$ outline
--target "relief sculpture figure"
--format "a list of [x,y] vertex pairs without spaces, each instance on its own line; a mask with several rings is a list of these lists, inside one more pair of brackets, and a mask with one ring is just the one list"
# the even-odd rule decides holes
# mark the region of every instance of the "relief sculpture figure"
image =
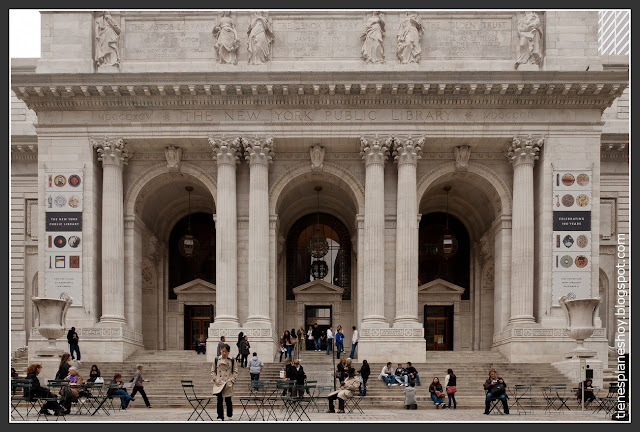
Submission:
[[252,20],[248,30],[249,42],[248,40],[247,48],[249,52],[249,58],[248,62],[251,64],[264,64],[270,59],[271,51],[271,45],[275,38],[269,22],[266,16],[264,16],[262,12],[256,12]]
[[216,53],[218,63],[225,64],[237,64],[237,49],[239,48],[240,44],[235,27],[231,18],[230,17],[230,12],[222,12],[220,22],[214,27],[212,32],[215,40],[214,48]]
[[402,22],[397,37],[397,56],[402,64],[413,63],[418,63],[421,54],[420,37],[424,32],[424,28],[418,16],[413,12],[407,12],[405,17]]
[[536,12],[530,11],[526,11],[523,17],[518,22],[518,30],[520,38],[518,50],[518,57],[516,63],[516,69],[519,64],[533,64],[540,65],[542,59],[541,48],[542,32],[540,28],[540,20]]
[[384,54],[383,39],[385,31],[385,25],[381,12],[376,11],[368,18],[366,27],[361,36],[363,41],[362,48],[362,56],[367,63],[384,63]]
[[108,11],[104,11],[95,21],[95,39],[96,43],[95,56],[95,61],[97,66],[108,65],[119,65],[120,61],[118,43],[121,30],[116,22]]

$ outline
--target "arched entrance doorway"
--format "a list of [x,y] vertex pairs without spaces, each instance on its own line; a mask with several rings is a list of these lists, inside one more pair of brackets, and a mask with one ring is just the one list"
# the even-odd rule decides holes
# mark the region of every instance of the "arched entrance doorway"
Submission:
[[[500,219],[504,210],[511,211],[510,196],[503,180],[489,168],[470,163],[468,172],[457,171],[455,163],[441,166],[425,176],[418,184],[419,198],[419,211],[422,215],[419,231],[419,318],[425,324],[426,350],[491,350],[493,330],[497,323],[500,329],[503,310],[493,310],[496,290],[499,297],[504,294],[498,285],[494,291],[494,262],[501,262],[501,257],[496,258],[494,244],[505,235]],[[449,232],[455,236],[457,244],[457,253],[447,257],[443,253],[443,236],[448,213]],[[446,186],[450,186],[447,212],[447,197]]]
[[[180,172],[168,172],[166,165],[153,167],[139,177],[146,181],[133,183],[127,191],[124,208],[135,213],[124,218],[134,221],[125,225],[125,250],[128,273],[125,273],[126,302],[131,304],[126,320],[142,335],[144,348],[153,350],[190,348],[191,334],[200,333],[205,327],[195,330],[190,329],[187,317],[195,317],[204,321],[212,320],[215,307],[215,228],[213,218],[215,211],[214,199],[215,185],[207,176],[199,175],[200,168],[194,165],[183,164]],[[189,213],[191,213],[191,230],[201,244],[198,254],[190,260],[179,255],[178,241],[186,231]],[[190,310],[192,306],[206,308],[206,313],[201,310]],[[186,187],[193,188],[190,197]]]

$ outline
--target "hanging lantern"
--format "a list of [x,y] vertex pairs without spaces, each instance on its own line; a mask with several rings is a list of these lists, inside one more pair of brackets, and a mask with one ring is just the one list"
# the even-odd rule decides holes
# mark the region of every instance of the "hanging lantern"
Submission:
[[442,251],[445,258],[452,257],[456,253],[458,248],[458,244],[457,240],[455,236],[449,232],[448,223],[448,201],[449,191],[453,188],[450,186],[446,186],[442,189],[446,190],[447,196],[446,225],[445,232],[443,236],[441,241],[442,247]]
[[189,192],[188,211],[188,224],[187,233],[180,238],[178,245],[179,250],[180,254],[187,258],[190,258],[198,254],[200,246],[199,241],[191,234],[190,217],[190,194],[193,190],[194,187],[188,186],[184,188]]
[[308,250],[313,258],[317,259],[312,262],[310,272],[314,279],[322,279],[328,274],[328,264],[323,260],[319,260],[322,258],[328,253],[329,247],[323,227],[319,222],[319,194],[322,189],[322,186],[317,186],[313,189],[317,192],[317,213],[316,224],[314,229],[314,233],[309,243]]

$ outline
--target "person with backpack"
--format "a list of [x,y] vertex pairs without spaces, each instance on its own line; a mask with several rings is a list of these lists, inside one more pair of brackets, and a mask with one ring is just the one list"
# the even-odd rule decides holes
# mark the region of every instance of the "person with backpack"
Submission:
[[507,402],[506,385],[502,377],[497,376],[496,370],[492,368],[489,372],[489,376],[484,384],[484,388],[486,391],[485,409],[484,414],[488,415],[490,411],[490,403],[491,399],[497,398],[501,399],[504,411],[504,414],[509,414],[509,407]]
[[212,382],[214,383],[212,394],[217,396],[217,418],[224,422],[223,398],[227,411],[227,420],[231,419],[233,414],[232,395],[233,397],[233,387],[238,374],[238,368],[235,360],[228,357],[230,349],[229,345],[225,344],[221,349],[221,353],[220,357],[216,357],[213,365],[211,371]]

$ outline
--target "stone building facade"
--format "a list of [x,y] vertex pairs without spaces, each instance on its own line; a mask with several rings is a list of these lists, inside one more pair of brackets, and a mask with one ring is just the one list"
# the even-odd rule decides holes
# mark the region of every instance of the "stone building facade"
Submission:
[[[194,11],[42,12],[42,57],[12,62],[11,163],[11,348],[42,346],[31,296],[58,297],[64,292],[74,298],[66,322],[78,328],[86,357],[120,361],[138,350],[188,349],[199,333],[207,333],[210,342],[244,332],[264,360],[272,361],[281,331],[315,322],[342,324],[349,343],[353,324],[360,330],[359,357],[379,362],[402,350],[410,361],[423,362],[431,349],[460,351],[499,350],[511,361],[555,362],[576,343],[569,337],[557,294],[602,298],[596,330],[586,344],[604,360],[615,337],[614,311],[618,237],[629,233],[628,58],[597,55],[597,11],[492,11],[483,12],[241,11],[226,13]],[[561,205],[588,213],[580,251],[554,226]],[[184,258],[184,238],[192,229],[198,241],[196,258]],[[321,231],[327,254],[310,258],[308,244]],[[580,183],[583,200],[567,202],[558,190]],[[455,254],[444,252],[443,237],[453,234]],[[557,232],[574,248],[565,256]],[[564,175],[580,177],[567,186]]]

